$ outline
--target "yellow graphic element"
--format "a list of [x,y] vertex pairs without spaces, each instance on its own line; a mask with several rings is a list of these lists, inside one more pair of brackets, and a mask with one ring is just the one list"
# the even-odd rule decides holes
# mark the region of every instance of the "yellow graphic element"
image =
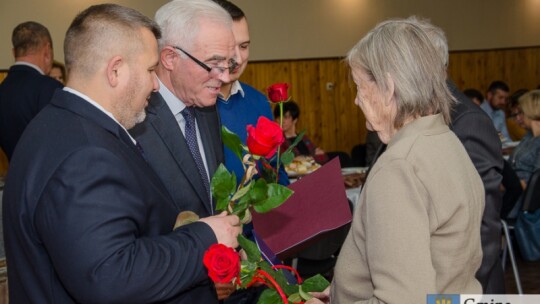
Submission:
[[452,300],[453,299],[449,298],[440,297],[435,300],[435,304],[452,304]]

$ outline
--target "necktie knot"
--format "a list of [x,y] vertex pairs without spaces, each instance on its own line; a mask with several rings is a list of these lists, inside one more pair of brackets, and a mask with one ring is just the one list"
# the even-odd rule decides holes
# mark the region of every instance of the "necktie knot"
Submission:
[[193,123],[194,120],[193,109],[189,107],[185,107],[181,112],[181,113],[188,124],[189,123]]

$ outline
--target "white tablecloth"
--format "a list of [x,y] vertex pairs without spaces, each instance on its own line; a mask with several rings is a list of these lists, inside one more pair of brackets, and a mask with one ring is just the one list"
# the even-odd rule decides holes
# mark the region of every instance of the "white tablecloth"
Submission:
[[346,189],[346,193],[347,197],[352,203],[354,208],[356,207],[357,203],[362,187],[363,186],[358,186],[360,187],[354,188]]

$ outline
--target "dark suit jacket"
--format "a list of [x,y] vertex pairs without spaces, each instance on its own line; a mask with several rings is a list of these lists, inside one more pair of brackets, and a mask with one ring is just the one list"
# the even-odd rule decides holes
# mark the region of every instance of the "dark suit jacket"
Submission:
[[57,91],[50,105],[43,109],[29,125],[14,152],[4,191],[3,206],[4,233],[7,257],[10,303],[217,303],[215,291],[209,281],[202,261],[204,251],[217,240],[210,227],[200,221],[172,231],[178,209],[154,171],[148,166],[126,132],[108,116],[90,104],[69,92]]
[[456,88],[455,84],[449,80],[447,85],[458,102],[452,113],[452,122],[451,127],[464,146],[482,179],[486,193],[485,208],[482,219],[481,236],[483,255],[482,263],[476,275],[483,287],[484,293],[497,294],[505,293],[503,273],[499,255],[500,253],[501,235],[500,212],[502,204],[502,199],[500,188],[502,177],[503,160],[500,140],[490,118],[475,104]]
[[44,106],[48,104],[54,92],[58,88],[62,88],[62,84],[53,78],[43,75],[33,68],[25,65],[14,65],[9,70],[8,75],[0,85],[0,145],[10,160],[14,149],[21,135],[28,124]]
[[[162,180],[179,210],[190,210],[202,217],[211,215],[211,204],[194,160],[179,126],[173,114],[163,98],[159,93],[153,93],[146,109],[147,116],[144,122],[134,127],[130,132],[142,146],[147,159],[150,164]],[[219,117],[215,106],[206,108],[195,108],[196,119],[203,143],[208,168],[211,177],[219,164],[223,162],[223,149],[221,138]]]

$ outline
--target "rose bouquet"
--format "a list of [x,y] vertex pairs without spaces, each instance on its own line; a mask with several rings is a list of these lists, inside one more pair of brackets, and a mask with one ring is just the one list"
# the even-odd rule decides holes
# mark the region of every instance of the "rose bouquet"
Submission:
[[[283,133],[281,119],[279,124],[265,117],[261,116],[258,120],[256,126],[248,125],[246,145],[243,144],[238,136],[222,126],[222,136],[224,144],[240,159],[244,168],[244,174],[241,181],[237,183],[236,176],[227,170],[222,163],[218,168],[211,179],[211,190],[216,203],[216,209],[220,211],[224,210],[241,218],[242,223],[249,223],[251,219],[250,208],[259,213],[267,212],[281,205],[293,192],[288,188],[278,183],[280,167],[291,163],[294,157],[292,150],[302,137],[303,131],[284,153],[280,155],[280,146],[285,140]],[[268,90],[270,101],[277,103],[282,112],[283,108],[282,103],[288,101],[287,84],[283,83],[271,86]]]
[[[281,205],[293,194],[292,190],[278,183],[279,179],[280,167],[289,164],[295,158],[292,150],[303,136],[303,131],[285,152],[280,153],[280,147],[284,140],[281,119],[279,124],[265,117],[260,117],[255,126],[248,124],[246,144],[235,134],[222,126],[222,138],[225,145],[241,160],[244,169],[244,173],[239,183],[235,174],[228,171],[222,163],[211,178],[211,190],[217,210],[237,215],[243,224],[251,222],[251,211],[265,213]],[[256,244],[239,234],[238,242],[247,255],[246,259],[240,262],[240,256],[235,250],[221,244],[212,245],[206,253],[203,260],[211,279],[216,283],[227,283],[234,282],[238,288],[248,288],[254,284],[263,284],[268,286],[261,296],[258,303],[301,303],[311,297],[308,292],[313,291],[322,291],[330,284],[325,278],[319,275],[303,281],[294,269],[284,265],[272,266],[263,258]],[[287,84],[279,83],[268,88],[269,99],[280,107],[281,117],[283,116],[283,102],[288,101]],[[188,211],[180,214],[177,220],[177,226],[197,220],[198,216]],[[289,284],[283,271],[292,271],[297,277],[297,284]]]
[[[296,271],[291,267],[283,265],[279,265],[271,266],[267,261],[263,259],[256,244],[241,235],[238,238],[239,243],[246,253],[248,259],[241,261],[238,253],[231,248],[220,244],[216,244],[211,246],[206,253],[203,260],[205,265],[208,270],[209,276],[215,283],[225,283],[234,282],[240,288],[248,288],[255,284],[264,284],[270,288],[264,290],[259,299],[257,304],[296,303],[301,303],[313,297],[308,292],[320,292],[327,288],[330,283],[321,275],[317,275],[303,281]],[[284,271],[290,271],[296,275],[297,284],[291,284],[287,281]]]

